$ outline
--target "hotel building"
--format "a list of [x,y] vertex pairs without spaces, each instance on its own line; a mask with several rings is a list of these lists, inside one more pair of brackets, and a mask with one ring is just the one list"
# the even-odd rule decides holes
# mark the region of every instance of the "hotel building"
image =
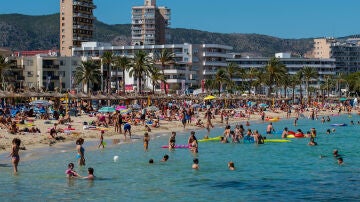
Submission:
[[72,56],[72,47],[80,47],[82,42],[91,41],[93,40],[94,28],[94,22],[95,18],[93,14],[93,10],[97,7],[93,4],[93,0],[60,0],[60,56]]
[[[168,49],[176,55],[174,56],[175,63],[166,66],[164,71],[167,85],[168,84],[170,89],[181,90],[188,87],[200,87],[202,79],[211,79],[213,74],[214,76],[217,69],[228,66],[226,60],[232,56],[228,52],[232,50],[233,47],[216,44],[177,44],[155,45],[131,46],[112,46],[108,44],[93,42],[86,42],[88,43],[83,43],[81,48],[74,48],[74,56],[80,57],[84,60],[93,59],[100,59],[104,52],[110,51],[116,56],[125,56],[130,58],[133,57],[136,52],[140,50],[147,52],[152,57],[163,49]],[[133,77],[129,78],[128,71],[125,74],[125,80],[126,84],[136,86],[136,82]],[[153,88],[149,78],[145,78],[144,87]],[[119,80],[123,78],[122,72],[118,72]],[[115,69],[111,74],[112,76],[116,75]]]
[[318,39],[314,39],[314,43],[313,56],[315,58],[332,58],[336,59],[336,72],[338,73],[342,72],[343,73],[349,73],[356,72],[360,70],[360,38],[355,38],[349,39],[343,42],[340,42],[333,38],[322,38]]
[[170,9],[163,7],[156,7],[156,0],[145,0],[143,6],[136,6],[132,7],[132,25],[131,30],[132,40],[131,45],[158,45],[165,44],[166,36],[166,29],[170,24]]

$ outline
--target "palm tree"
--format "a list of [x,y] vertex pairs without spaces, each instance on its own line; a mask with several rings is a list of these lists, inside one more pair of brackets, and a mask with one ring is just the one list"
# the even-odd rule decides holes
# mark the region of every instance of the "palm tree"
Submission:
[[218,89],[218,93],[220,97],[221,91],[222,84],[228,82],[229,80],[228,75],[227,77],[226,72],[225,70],[221,68],[220,70],[219,68],[215,75],[214,81],[218,86],[217,85]]
[[268,85],[269,89],[268,94],[269,97],[273,89],[274,85],[279,86],[280,82],[283,77],[287,72],[287,69],[285,65],[280,62],[277,58],[274,57],[270,59],[268,63],[265,67],[265,73],[264,82]]
[[106,65],[107,69],[106,84],[107,93],[110,94],[111,87],[110,83],[111,71],[111,66],[114,60],[114,56],[112,52],[108,51],[107,51],[105,52],[104,52],[101,58],[102,64]]
[[[123,88],[123,92],[125,95],[125,71],[129,69],[131,62],[131,60],[125,56],[119,56],[115,58],[115,63],[116,67],[121,69],[122,71],[123,76],[122,80],[123,84],[122,83]],[[118,83],[118,77],[116,74],[117,79],[117,83]],[[120,86],[119,85],[119,84],[116,85]],[[118,72],[117,70],[116,73]]]
[[294,104],[295,101],[295,92],[296,86],[301,84],[301,79],[300,81],[298,75],[294,74],[296,75],[289,75],[288,79],[290,84],[290,86],[292,89],[292,98]]
[[280,83],[281,83],[281,84],[284,88],[284,95],[286,99],[287,96],[287,88],[291,86],[291,81],[290,79],[291,75],[289,74],[285,74],[283,78]]
[[309,67],[310,66],[306,66],[301,70],[305,79],[306,83],[307,94],[308,104],[312,103],[311,102],[310,97],[309,87],[309,83],[311,79],[314,79],[318,78],[318,73],[315,68]]
[[250,71],[247,71],[244,78],[248,78],[249,80],[249,86],[248,93],[251,94],[251,89],[254,85],[256,81],[254,81],[254,80],[259,72],[257,69],[257,68],[252,67],[248,70]]
[[94,84],[100,83],[99,82],[99,78],[101,74],[100,66],[93,61],[84,61],[86,62],[82,62],[80,66],[76,67],[74,76],[75,82],[77,85],[81,83],[82,83],[84,87],[86,84],[86,93],[89,93],[89,90],[90,82]]
[[300,95],[300,102],[302,105],[303,101],[303,94],[302,87],[302,83],[304,76],[303,77],[303,73],[300,69],[300,71],[296,72],[295,76],[298,78],[295,78],[299,81],[299,85],[300,89],[299,87]]
[[227,84],[227,88],[228,90],[232,89],[235,85],[235,82],[233,80],[234,77],[240,76],[240,72],[241,73],[239,69],[237,64],[232,62],[230,63],[228,63],[227,67],[225,69],[225,73],[228,78],[229,78],[226,83]]
[[[176,61],[174,61],[175,54],[167,49],[162,49],[161,52],[157,52],[156,57],[156,62],[160,64],[161,64],[162,69],[162,73],[165,79],[165,72],[164,72],[166,65],[172,64]],[[166,78],[164,81],[164,89],[166,95],[167,93],[166,82]]]
[[164,82],[165,79],[164,76],[157,67],[152,65],[153,66],[150,66],[149,70],[150,78],[152,81],[152,89],[154,95],[155,93],[155,86],[160,84],[159,81]]
[[2,80],[2,84],[4,82],[6,78],[4,76],[4,74],[3,76],[5,70],[11,66],[11,64],[8,60],[8,59],[1,55],[0,56],[0,76]]
[[215,83],[213,79],[206,79],[205,82],[204,87],[206,90],[207,91],[211,91],[215,88],[214,85],[215,87],[214,83]]
[[151,59],[145,51],[139,50],[141,51],[136,52],[132,61],[130,65],[130,67],[129,76],[132,77],[134,76],[138,81],[138,92],[141,93],[142,85],[142,79],[144,74],[148,75],[150,65],[152,65],[152,63]]

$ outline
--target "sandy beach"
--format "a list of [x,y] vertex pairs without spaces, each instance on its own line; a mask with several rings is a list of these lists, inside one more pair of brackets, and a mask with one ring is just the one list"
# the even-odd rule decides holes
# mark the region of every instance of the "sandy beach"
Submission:
[[[63,137],[62,140],[54,140],[49,138],[48,129],[52,127],[57,121],[49,121],[37,119],[33,122],[34,126],[40,129],[41,133],[19,133],[15,135],[8,133],[5,129],[1,129],[0,142],[0,153],[10,152],[11,146],[11,142],[13,138],[20,138],[22,142],[21,146],[26,150],[48,147],[57,144],[69,144],[74,143],[77,138],[81,137],[85,139],[85,141],[95,141],[99,139],[100,130],[83,130],[83,122],[90,122],[96,119],[96,117],[91,117],[86,114],[75,117],[72,116],[71,128],[75,129],[64,133],[57,133],[58,136]],[[172,121],[160,120],[160,127],[156,128],[150,126],[152,131],[149,134],[152,139],[158,134],[169,134],[173,131],[178,132],[189,132],[192,130],[205,130],[205,128],[195,126],[195,122],[186,125],[185,130],[180,120]],[[260,113],[255,113],[250,115],[250,118],[239,118],[229,117],[229,124],[233,125],[233,124],[237,123],[245,125],[246,121],[252,122],[256,121],[260,123],[261,119]],[[103,128],[105,132],[104,136],[105,140],[112,139],[118,139],[122,142],[125,142],[123,134],[115,133],[114,126],[110,126],[107,128]],[[133,137],[142,138],[145,132],[145,127],[141,125],[132,126],[132,131]],[[279,117],[280,119],[287,119],[287,113],[283,111],[273,112],[265,111],[266,117]],[[220,115],[215,115],[215,119],[211,119],[215,127],[220,127],[225,126],[225,122],[223,123],[220,122]],[[318,111],[318,117],[334,114],[335,112],[323,110]],[[195,118],[196,119],[201,118],[204,122],[204,112],[199,112]],[[305,117],[309,117],[310,111],[306,110],[303,114]],[[68,125],[58,125],[58,129],[65,129]],[[290,118],[293,119],[297,116],[293,112]],[[26,123],[25,126],[19,126],[20,129],[26,126]],[[125,141],[127,143],[131,143],[131,141]]]

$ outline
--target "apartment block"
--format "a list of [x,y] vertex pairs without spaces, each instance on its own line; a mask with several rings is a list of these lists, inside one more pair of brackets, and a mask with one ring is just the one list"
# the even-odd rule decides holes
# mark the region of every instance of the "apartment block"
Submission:
[[156,7],[156,0],[145,0],[143,6],[136,6],[132,7],[132,26],[131,30],[132,40],[131,45],[161,45],[166,43],[166,30],[170,23],[170,9],[163,7]]
[[60,0],[60,56],[72,56],[72,47],[80,47],[82,42],[92,41],[94,33],[94,22],[95,18],[93,14],[93,10],[97,7],[93,4],[93,0]]
[[322,38],[320,39],[314,39],[314,43],[313,56],[315,58],[332,58],[336,59],[336,73],[350,73],[355,72],[360,70],[360,38],[352,38],[345,41],[339,41],[333,38]]
[[[104,52],[110,51],[116,56],[125,56],[130,58],[134,56],[137,51],[141,50],[147,52],[151,56],[155,56],[156,53],[162,51],[162,49],[167,49],[175,54],[175,63],[167,65],[164,70],[166,81],[170,89],[182,89],[185,87],[201,86],[201,80],[205,78],[211,78],[211,76],[215,74],[217,69],[223,67],[227,67],[226,59],[232,56],[227,54],[233,47],[216,44],[188,44],[190,43],[178,44],[152,45],[136,46],[111,46],[111,44],[107,44],[94,42],[87,42],[80,48],[74,48],[74,56],[89,59],[98,59],[102,56]],[[136,81],[133,77],[129,77],[128,72],[125,72],[125,80],[126,84],[136,86]],[[146,78],[144,84],[151,89],[152,85],[150,79]],[[123,78],[122,72],[116,73],[114,69],[111,75],[118,75],[120,80]],[[157,86],[157,90],[161,87]],[[159,64],[159,68],[162,69],[162,68]]]

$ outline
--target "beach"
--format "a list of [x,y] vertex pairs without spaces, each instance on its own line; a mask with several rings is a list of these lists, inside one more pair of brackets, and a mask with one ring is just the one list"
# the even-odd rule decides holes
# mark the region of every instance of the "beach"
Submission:
[[[30,124],[40,129],[41,133],[26,133],[10,134],[5,129],[1,129],[0,142],[0,154],[3,153],[10,152],[11,146],[11,142],[13,138],[20,138],[22,142],[21,146],[24,150],[29,150],[48,147],[57,144],[75,144],[76,139],[81,137],[85,139],[85,141],[98,141],[101,129],[105,131],[104,136],[105,140],[114,139],[120,140],[120,142],[127,143],[132,143],[127,135],[127,141],[124,140],[125,136],[114,131],[114,126],[110,126],[107,128],[101,127],[97,130],[83,130],[83,122],[88,122],[95,121],[96,117],[85,114],[78,116],[71,116],[72,122],[70,123],[72,130],[66,131],[67,125],[58,125],[58,129],[65,129],[66,132],[59,133],[57,135],[64,138],[57,140],[50,139],[48,130],[54,126],[52,125],[58,121],[54,120],[52,121],[36,119]],[[172,121],[160,120],[160,127],[156,128],[150,126],[151,130],[149,134],[152,139],[158,134],[166,134],[170,136],[171,132],[188,132],[190,135],[190,131],[195,130],[207,130],[204,128],[195,126],[195,120],[191,123],[187,123],[185,129],[183,127],[181,121],[177,120]],[[255,113],[250,115],[250,117],[229,117],[228,125],[241,124],[245,125],[246,121],[253,122],[261,122],[261,117],[260,113]],[[146,131],[144,125],[138,124],[140,125],[132,125],[132,136],[141,139]],[[287,113],[283,111],[277,110],[275,111],[277,112],[265,111],[266,117],[277,117],[281,119],[287,119]],[[215,127],[226,127],[225,121],[221,124],[220,115],[215,115],[215,118],[211,120]],[[325,116],[334,114],[334,112],[329,110],[320,110],[317,116]],[[199,112],[195,117],[195,119],[201,119],[204,123],[204,112]],[[311,110],[307,110],[302,113],[305,117],[309,116]],[[295,113],[291,113],[290,119],[294,119],[296,117]],[[26,127],[26,123],[24,126],[19,126],[19,128]],[[22,151],[22,153],[27,151]]]

